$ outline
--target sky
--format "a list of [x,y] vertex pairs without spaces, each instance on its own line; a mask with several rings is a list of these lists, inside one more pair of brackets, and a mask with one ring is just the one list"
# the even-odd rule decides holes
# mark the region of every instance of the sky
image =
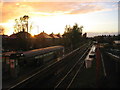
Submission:
[[0,17],[2,20],[0,24],[0,27],[4,27],[5,29],[4,34],[10,35],[14,32],[14,28],[13,27],[15,24],[15,19],[19,19],[21,17],[25,15],[27,15],[30,17],[29,20],[29,25],[32,24],[33,26],[32,30],[29,32],[33,35],[37,34],[43,31],[49,34],[53,32],[54,33],[56,34],[59,33],[63,34],[65,29],[65,26],[68,25],[73,26],[76,22],[80,27],[81,25],[85,28],[83,28],[83,33],[87,32],[89,36],[93,36],[99,34],[110,34],[117,33],[118,31],[118,1],[120,0],[65,0],[67,1],[61,0],[2,0],[2,1],[0,4],[0,9],[1,17]]

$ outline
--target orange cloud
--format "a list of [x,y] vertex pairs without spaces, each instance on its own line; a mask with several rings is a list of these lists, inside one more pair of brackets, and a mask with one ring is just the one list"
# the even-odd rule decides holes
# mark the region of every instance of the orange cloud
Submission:
[[69,14],[77,14],[86,13],[93,12],[97,11],[110,10],[109,8],[105,8],[104,6],[94,3],[82,3],[78,2],[80,3],[76,2],[4,2],[2,8],[2,16],[3,22],[7,22],[9,19],[13,19],[13,20],[21,16],[25,15],[36,16],[34,15],[49,16],[54,15]]
[[120,0],[65,0],[67,1],[63,0],[3,0],[1,1],[8,2],[19,2],[17,1],[22,2],[24,1],[25,2],[118,2]]
[[22,15],[22,16],[26,14],[32,10],[34,9],[32,7],[28,5],[22,4],[19,5],[18,3],[8,2],[10,3],[4,3],[2,9],[2,16],[3,22],[5,22],[10,19],[14,19],[17,18]]

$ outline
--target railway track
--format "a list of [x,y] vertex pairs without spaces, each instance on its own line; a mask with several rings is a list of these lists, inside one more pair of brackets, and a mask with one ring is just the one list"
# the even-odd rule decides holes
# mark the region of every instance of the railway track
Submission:
[[79,53],[78,51],[74,57],[69,57],[69,59],[67,58],[69,61],[65,62],[67,63],[62,63],[60,69],[59,67],[57,73],[54,73],[56,74],[52,77],[50,77],[46,80],[44,80],[40,82],[39,81],[37,85],[36,83],[34,87],[41,88],[45,88],[45,87],[49,88],[53,88],[57,85],[56,84],[60,82],[62,78],[66,75],[75,64],[85,51],[86,50],[85,47],[83,51],[83,49],[81,50],[79,50]]
[[[14,85],[9,88],[10,89],[19,88],[30,87],[34,87],[35,84],[36,86],[36,84],[32,82],[36,81],[35,82],[38,83],[37,81],[41,81],[45,80],[45,78],[49,76],[49,75],[54,73],[55,75],[56,71],[58,71],[58,69],[64,65],[66,65],[69,59],[71,59],[70,55],[71,57],[72,55],[72,58],[76,57],[79,53],[80,52],[79,49],[80,51],[83,47],[88,46],[90,46],[90,42],[89,44],[85,44],[79,48],[68,54],[61,58],[62,59],[53,63],[47,67],[35,73],[29,77]],[[73,65],[71,64],[70,64],[70,66],[66,66],[66,68],[71,68],[69,67]],[[58,72],[57,73],[57,74],[63,70],[65,69],[63,68],[62,70]]]
[[73,82],[73,81],[78,73],[82,68],[84,64],[84,58],[86,55],[89,49],[87,49],[84,53],[78,60],[74,65],[69,71],[68,73],[67,71],[67,73],[59,82],[54,88],[56,89],[57,88],[69,88]]

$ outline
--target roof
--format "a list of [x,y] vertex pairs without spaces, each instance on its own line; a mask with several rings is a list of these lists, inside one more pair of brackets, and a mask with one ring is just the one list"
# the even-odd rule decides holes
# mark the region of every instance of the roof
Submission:
[[38,35],[36,35],[40,38],[53,38],[51,37],[47,34],[43,32],[42,32]]
[[7,35],[2,35],[2,38],[9,38],[9,36]]
[[57,37],[62,38],[62,35],[58,34],[55,36],[59,36]]
[[11,34],[13,35],[8,36],[13,39],[17,38],[16,34]]
[[14,51],[10,51],[12,52],[7,52],[1,54],[4,56],[10,56],[12,54],[17,53]]
[[59,37],[53,34],[48,35],[51,36],[53,38],[59,38]]
[[30,57],[35,55],[47,53],[55,50],[63,49],[65,47],[61,46],[51,46],[53,47],[48,47],[44,48],[36,49],[24,52],[23,53],[25,57]]
[[90,61],[94,59],[89,57],[92,55],[95,55],[95,51],[96,47],[97,46],[93,45],[90,50],[86,58],[85,57],[85,62],[86,60],[90,60]]

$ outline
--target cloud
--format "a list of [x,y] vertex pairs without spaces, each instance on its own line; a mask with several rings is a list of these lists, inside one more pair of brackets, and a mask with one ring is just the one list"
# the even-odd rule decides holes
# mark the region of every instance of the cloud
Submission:
[[3,0],[1,1],[8,2],[19,2],[17,1],[22,2],[24,2],[22,1],[27,2],[118,2],[120,0]]
[[16,4],[18,3],[15,3],[11,2],[13,3],[10,2],[8,3],[4,3],[2,7],[2,18],[3,22],[5,22],[9,20],[10,19],[14,19],[22,15],[22,16],[26,14],[32,10],[34,9],[31,7],[32,6],[22,4],[20,5]]
[[31,15],[35,16],[33,15],[49,16],[55,15],[70,14],[80,14],[89,13],[91,12],[112,10],[114,9],[116,4],[114,3],[113,5],[113,3],[109,5],[109,3],[95,3],[97,2],[92,3],[72,2],[38,2],[40,3],[36,2],[4,2],[2,8],[2,16],[3,22],[7,22],[10,19],[14,19],[27,14],[27,15]]
[[98,11],[100,11],[104,9],[103,7],[95,5],[91,5],[90,4],[86,5],[79,5],[75,7],[77,8],[75,8],[72,10],[71,10],[70,14],[79,14],[84,13],[82,14],[86,13]]
[[98,36],[105,35],[118,35],[118,32],[87,32],[89,38],[90,37]]

